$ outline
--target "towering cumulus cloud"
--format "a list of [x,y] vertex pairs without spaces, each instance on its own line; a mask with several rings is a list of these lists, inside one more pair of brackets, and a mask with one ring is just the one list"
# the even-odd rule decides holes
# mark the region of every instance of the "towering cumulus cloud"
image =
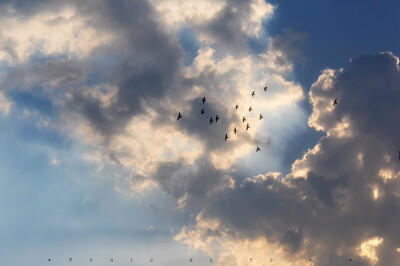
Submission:
[[[173,239],[213,256],[220,265],[245,265],[251,257],[255,263],[272,260],[281,265],[312,263],[319,265],[330,265],[330,259],[340,265],[351,258],[353,266],[374,263],[392,265],[399,260],[399,177],[400,87],[398,59],[389,52],[352,60],[346,70],[324,70],[309,92],[309,99],[314,110],[308,120],[309,126],[325,134],[314,147],[282,174],[289,148],[288,143],[307,129],[307,114],[300,104],[307,98],[302,87],[294,81],[292,57],[302,58],[301,51],[294,43],[305,40],[307,35],[288,30],[284,36],[270,37],[263,26],[272,18],[276,7],[262,0],[194,0],[14,1],[0,3],[0,116],[13,118],[17,123],[28,120],[38,133],[55,132],[68,136],[86,164],[96,163],[98,176],[115,178],[115,189],[133,200],[143,197],[149,200],[158,197],[173,201],[175,210],[187,216]],[[64,162],[54,159],[51,166],[61,166]],[[157,230],[152,226],[150,231],[155,234]]]
[[[398,137],[399,127],[400,74],[397,57],[388,52],[373,56],[366,56],[352,60],[348,69],[336,71],[329,69],[325,70],[313,85],[309,94],[313,110],[308,124],[318,130],[326,132],[315,147],[292,165],[292,173],[284,177],[272,172],[249,179],[232,189],[227,189],[210,202],[197,217],[197,225],[192,228],[184,228],[177,239],[207,249],[211,243],[218,243],[223,238],[238,243],[228,247],[221,243],[220,248],[225,252],[227,261],[236,258],[236,265],[241,265],[251,254],[260,261],[269,256],[281,259],[280,266],[286,262],[290,266],[290,258],[301,266],[310,258],[317,265],[328,265],[333,262],[342,265],[352,259],[352,265],[362,265],[378,263],[381,265],[395,265],[399,260],[400,237],[398,228],[400,205],[400,186],[398,179],[400,175],[399,154],[400,141]],[[338,98],[338,104],[333,106],[334,98]]]

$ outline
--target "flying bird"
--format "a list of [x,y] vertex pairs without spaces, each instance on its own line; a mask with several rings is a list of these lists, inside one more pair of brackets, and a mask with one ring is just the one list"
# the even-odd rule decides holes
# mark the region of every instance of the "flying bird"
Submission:
[[178,121],[181,117],[182,119],[182,116],[180,112],[179,113],[177,119]]
[[251,106],[249,109],[249,113],[250,112],[253,110]]
[[229,138],[226,133],[225,140],[225,141]]
[[255,91],[253,91],[251,95],[252,95],[253,98],[255,95]]
[[247,118],[243,117],[243,123],[247,120],[245,119]]
[[239,107],[239,105],[236,105],[235,109],[236,107],[236,111]]
[[212,116],[210,119],[210,125],[211,125],[213,121]]
[[218,115],[216,115],[216,121],[215,121],[216,123],[219,119]]
[[399,152],[399,161],[400,159],[400,150]]
[[257,147],[256,152],[260,151],[260,149],[261,148]]
[[246,131],[250,128],[250,127],[248,123],[247,122]]
[[203,108],[201,111],[201,114],[204,114],[205,112]]
[[203,96],[202,103],[204,104],[206,100],[205,96],[204,98]]
[[260,114],[260,119],[259,117],[260,121],[263,117],[262,114]]
[[236,126],[234,129],[234,133],[236,136],[237,131]]
[[265,86],[264,89],[264,91],[267,91],[267,88],[269,87]]
[[337,105],[337,97],[334,101],[333,106]]

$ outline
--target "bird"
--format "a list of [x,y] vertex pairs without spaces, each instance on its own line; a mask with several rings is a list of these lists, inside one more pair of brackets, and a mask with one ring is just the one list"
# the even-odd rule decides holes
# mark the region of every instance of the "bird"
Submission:
[[216,115],[216,121],[215,121],[216,123],[219,119],[218,115]]
[[245,119],[247,118],[243,117],[243,123],[247,120]]
[[250,128],[250,127],[248,123],[247,122],[246,131]]
[[260,114],[260,119],[259,117],[260,121],[263,117],[262,114]]
[[226,133],[225,140],[225,141],[229,138]]
[[204,114],[205,112],[203,108],[201,111],[201,114]]
[[177,119],[178,121],[181,117],[182,119],[182,116],[180,112],[179,113]]
[[249,109],[249,113],[250,112],[253,110],[251,106]]
[[239,107],[239,105],[236,105],[235,109],[236,107],[236,111]]
[[400,159],[400,150],[399,152],[399,161]]
[[267,88],[269,87],[265,86],[264,89],[264,91],[267,91]]
[[255,91],[253,91],[251,95],[252,95],[253,98],[255,95]]
[[256,152],[260,151],[260,149],[261,148],[257,147]]
[[210,119],[210,125],[211,125],[213,121],[212,116]]
[[237,131],[236,126],[234,129],[234,133],[236,136]]
[[202,103],[204,104],[206,100],[205,96],[204,98],[203,96]]
[[333,106],[337,105],[337,99],[336,97],[333,103]]

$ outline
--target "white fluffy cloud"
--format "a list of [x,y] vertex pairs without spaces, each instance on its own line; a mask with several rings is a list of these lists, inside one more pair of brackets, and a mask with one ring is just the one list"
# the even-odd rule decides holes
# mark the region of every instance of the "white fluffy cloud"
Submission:
[[0,37],[0,60],[6,60],[13,65],[18,62],[24,62],[37,52],[44,56],[51,56],[66,55],[69,57],[86,57],[94,48],[112,41],[114,37],[112,33],[104,31],[89,25],[86,18],[77,13],[76,7],[70,6],[66,6],[59,10],[44,10],[28,18],[18,13],[13,6],[9,6],[4,13],[0,21],[2,26]]

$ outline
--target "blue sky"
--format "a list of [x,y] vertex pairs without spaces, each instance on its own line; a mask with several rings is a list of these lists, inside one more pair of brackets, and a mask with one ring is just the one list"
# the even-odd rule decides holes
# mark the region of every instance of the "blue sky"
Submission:
[[[244,265],[252,258],[263,263],[271,257],[282,265],[301,264],[310,257],[315,265],[325,265],[329,258],[343,265],[351,257],[354,265],[390,265],[399,259],[400,238],[394,232],[399,220],[400,168],[398,161],[398,110],[400,75],[398,69],[400,19],[398,15],[399,3],[391,1],[275,1],[250,0],[190,1],[88,1],[83,2],[7,1],[0,4],[0,21],[5,27],[0,30],[0,160],[0,264],[11,265],[72,265],[68,259],[79,265],[94,257],[96,265],[108,265],[113,257],[117,266],[136,258],[136,265],[186,265],[188,258],[194,258],[194,265],[202,265],[211,258],[219,265]],[[209,124],[209,117],[220,116],[220,121]],[[336,97],[339,103],[335,108],[331,105]],[[395,223],[386,222],[389,215]],[[176,120],[179,111],[183,120]]]

